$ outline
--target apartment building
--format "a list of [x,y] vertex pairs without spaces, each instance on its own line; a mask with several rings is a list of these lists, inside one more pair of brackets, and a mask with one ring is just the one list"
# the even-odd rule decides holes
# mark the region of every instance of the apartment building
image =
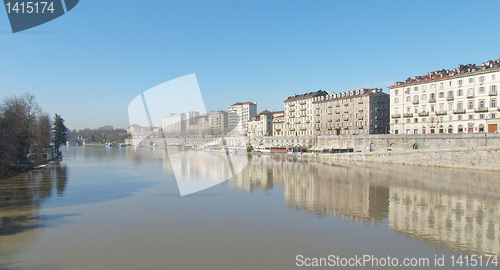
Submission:
[[171,114],[162,118],[162,126],[164,134],[180,134],[186,130],[185,125],[185,114],[183,113],[179,113],[175,114]]
[[232,105],[228,106],[228,127],[230,131],[230,135],[236,135],[234,136],[242,135],[246,135],[248,128],[248,122],[257,112],[257,104],[253,102],[239,102]]
[[314,97],[312,102],[314,115],[313,118],[314,125],[313,130],[313,135],[344,135],[367,134],[387,134],[389,129],[389,104],[390,98],[389,94],[383,93],[381,89],[376,88],[372,89],[364,89],[354,90],[343,92],[337,94],[333,93],[328,95]]
[[389,88],[391,101],[390,110],[391,117],[390,132],[394,134],[457,133],[496,132],[500,123],[497,87],[500,83],[500,59],[495,61],[488,61],[480,65],[471,64],[463,65],[451,70],[440,70],[428,73],[422,76],[416,76],[403,81],[399,81]]
[[229,131],[228,128],[228,113],[222,110],[218,110],[220,111],[214,111],[210,112],[209,117],[211,128],[213,132],[213,134],[224,134]]
[[248,121],[248,136],[253,136],[251,137],[260,136],[269,136],[273,134],[273,112],[267,111],[269,110],[264,110],[258,114],[254,115],[250,121]]
[[284,129],[283,131],[284,125],[284,111],[277,111],[273,113],[273,121],[272,119],[273,130],[272,135],[275,136],[283,136],[284,134]]
[[307,93],[299,95],[289,96],[284,102],[285,107],[284,112],[283,135],[286,136],[314,135],[313,126],[313,103],[314,98],[328,95],[327,91],[319,90],[319,91]]

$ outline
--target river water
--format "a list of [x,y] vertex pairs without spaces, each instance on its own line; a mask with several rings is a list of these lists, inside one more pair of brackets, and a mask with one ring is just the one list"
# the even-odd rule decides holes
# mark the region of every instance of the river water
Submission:
[[[456,269],[462,263],[463,269],[472,268],[473,262],[485,269],[498,269],[491,261],[485,267],[486,261],[500,255],[500,173],[377,164],[341,164],[337,166],[325,165],[302,160],[284,160],[279,156],[251,157],[245,169],[229,180],[197,193],[180,197],[170,160],[153,154],[160,149],[144,149],[152,155],[139,155],[132,148],[64,147],[64,162],[0,181],[0,269],[289,269],[316,263],[355,263],[356,256],[367,260],[348,269],[370,269],[377,261],[380,269],[389,268],[390,263],[421,263],[412,269],[432,269],[443,263],[442,269]],[[202,162],[191,162],[187,168],[190,175],[218,178],[217,166],[208,166]]]

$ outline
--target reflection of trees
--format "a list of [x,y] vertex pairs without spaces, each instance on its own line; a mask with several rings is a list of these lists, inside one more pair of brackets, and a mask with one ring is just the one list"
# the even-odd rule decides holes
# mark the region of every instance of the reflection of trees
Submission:
[[8,266],[12,260],[16,252],[32,242],[36,242],[39,237],[40,233],[36,228],[44,227],[49,217],[39,214],[39,208],[42,203],[54,195],[55,190],[59,196],[63,196],[67,181],[67,167],[63,164],[55,164],[40,170],[27,172],[14,177],[0,180],[0,268]]
[[0,229],[0,235],[6,235],[18,233],[37,226],[39,220],[37,210],[41,203],[52,196],[55,189],[59,196],[62,196],[67,182],[67,169],[65,165],[56,164],[38,171],[31,171],[17,176],[2,180],[0,183],[0,208],[1,212]]

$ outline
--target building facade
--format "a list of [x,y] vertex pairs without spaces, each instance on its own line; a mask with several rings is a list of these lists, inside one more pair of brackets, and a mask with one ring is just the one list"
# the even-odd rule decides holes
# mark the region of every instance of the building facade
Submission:
[[248,136],[269,136],[273,134],[273,113],[267,110],[265,110],[260,113],[253,116],[251,120],[248,123]]
[[248,122],[253,116],[257,114],[257,104],[253,102],[238,102],[228,107],[228,129],[230,130],[230,134],[235,136],[246,135],[248,128]]
[[390,98],[389,94],[382,93],[382,89],[366,89],[361,89],[349,91],[336,94],[331,94],[324,96],[313,97],[314,123],[314,135],[337,135],[372,134],[387,134],[389,129],[389,102]]
[[211,127],[213,134],[224,134],[229,131],[228,130],[228,113],[222,110],[218,111],[214,111],[210,112],[209,117]]
[[457,68],[452,70],[441,70],[429,73],[423,76],[417,76],[395,84],[390,87],[391,107],[390,105],[391,123],[390,133],[396,134],[459,133],[494,132],[498,130],[500,124],[498,98],[498,87],[500,83],[500,59],[495,61],[488,61],[479,66],[473,64],[461,65]]
[[164,134],[180,134],[185,131],[185,114],[183,113],[179,113],[177,114],[173,114],[166,116],[165,115],[162,119],[162,126]]
[[313,105],[312,103],[315,97],[319,97],[328,95],[327,91],[319,90],[319,91],[298,95],[291,96],[287,98],[284,102],[284,111],[283,136],[291,136],[312,135],[314,134],[313,127]]
[[284,134],[284,129],[283,131],[284,123],[284,111],[278,111],[273,113],[273,118],[272,122],[273,126],[273,130],[272,135],[275,136],[283,136]]

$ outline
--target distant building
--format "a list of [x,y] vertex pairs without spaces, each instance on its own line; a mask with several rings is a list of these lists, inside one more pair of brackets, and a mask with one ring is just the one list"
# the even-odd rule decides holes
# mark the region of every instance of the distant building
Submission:
[[238,102],[228,107],[228,127],[231,135],[246,135],[248,128],[248,122],[257,112],[257,104],[253,102]]
[[128,127],[127,128],[127,132],[128,134],[132,134],[135,133],[140,132],[142,131],[142,127],[141,126],[136,124],[133,124]]
[[196,123],[191,124],[190,127],[190,134],[193,135],[205,135],[212,134],[212,132],[209,115],[202,115],[197,118]]
[[340,93],[314,97],[313,100],[314,118],[314,135],[342,135],[365,134],[387,134],[389,129],[389,104],[390,98],[388,94],[382,93],[382,89],[364,89],[353,90]]
[[162,119],[162,126],[164,134],[179,134],[183,133],[186,129],[185,128],[185,114],[183,113],[179,113],[177,114],[173,114],[166,116],[165,115]]
[[500,124],[498,98],[498,87],[500,83],[500,59],[495,61],[488,61],[479,66],[473,64],[461,65],[457,68],[452,70],[440,70],[400,81],[389,87],[391,101],[390,112],[391,116],[390,133],[397,134],[453,133],[496,132]]
[[273,113],[267,110],[265,110],[260,113],[255,115],[254,115],[250,121],[248,121],[248,136],[268,136],[273,135]]
[[185,122],[184,127],[185,125],[185,130],[189,132],[190,128],[190,125],[196,123],[197,119],[199,116],[199,112],[195,111],[192,111],[185,114]]
[[214,111],[210,112],[209,117],[211,128],[214,134],[224,134],[229,131],[228,128],[228,113],[222,110],[218,111]]
[[313,109],[312,102],[315,97],[325,96],[329,93],[320,89],[319,91],[298,95],[291,96],[287,98],[284,102],[285,104],[283,130],[283,135],[287,136],[314,135],[313,122]]
[[272,135],[275,136],[281,136],[285,134],[283,134],[284,118],[284,111],[278,111],[273,113],[273,118],[272,122],[273,126],[273,130]]

